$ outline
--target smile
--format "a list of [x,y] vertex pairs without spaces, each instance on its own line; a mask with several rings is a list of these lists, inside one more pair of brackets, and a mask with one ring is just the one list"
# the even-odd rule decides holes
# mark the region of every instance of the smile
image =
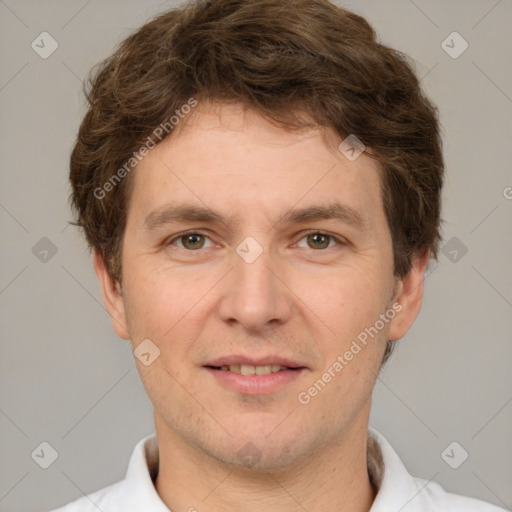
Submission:
[[301,366],[286,366],[282,364],[239,364],[230,362],[230,364],[208,365],[202,367],[209,373],[216,383],[229,390],[244,395],[267,395],[276,392],[290,384],[300,377],[305,372],[309,370],[305,367]]
[[224,365],[220,367],[212,367],[215,369],[223,371],[228,371],[230,372],[247,376],[250,375],[267,375],[281,371],[291,369],[285,366],[277,365],[263,365],[257,366],[245,364],[232,364],[230,365]]

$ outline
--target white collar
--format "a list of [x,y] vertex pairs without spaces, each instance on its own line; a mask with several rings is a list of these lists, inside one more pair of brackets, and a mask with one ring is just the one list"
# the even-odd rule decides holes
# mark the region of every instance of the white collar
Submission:
[[[424,508],[413,506],[422,490],[418,488],[416,479],[412,478],[394,450],[385,438],[374,429],[369,428],[369,449],[368,454],[369,466],[372,480],[378,488],[378,492],[370,512],[385,512],[402,510],[408,512],[424,510]],[[156,436],[152,435],[140,441],[135,448],[130,462],[126,477],[126,496],[133,495],[136,502],[147,511],[156,512],[170,512],[155,491],[153,481],[158,471],[158,448]],[[127,499],[127,503],[133,504],[133,501]],[[371,443],[373,438],[377,443]]]

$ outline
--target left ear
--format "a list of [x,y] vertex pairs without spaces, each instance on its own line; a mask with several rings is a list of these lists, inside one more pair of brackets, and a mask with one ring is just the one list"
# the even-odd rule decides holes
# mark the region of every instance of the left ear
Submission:
[[400,303],[401,309],[395,317],[390,322],[388,334],[388,339],[393,340],[397,340],[403,337],[411,327],[418,315],[422,304],[424,285],[424,276],[430,256],[430,250],[427,248],[415,254],[413,258],[411,268],[407,275],[399,281],[394,300],[394,303]]
[[123,300],[120,284],[112,277],[108,271],[103,257],[98,250],[94,250],[93,261],[95,270],[101,289],[105,305],[111,319],[113,327],[118,336],[126,340],[130,339],[130,335],[128,327],[126,313]]

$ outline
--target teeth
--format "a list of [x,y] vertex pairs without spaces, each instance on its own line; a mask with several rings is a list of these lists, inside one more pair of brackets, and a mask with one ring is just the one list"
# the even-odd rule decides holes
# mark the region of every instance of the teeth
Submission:
[[240,366],[240,373],[243,375],[254,375],[256,372],[256,368],[255,366],[247,365],[244,364]]
[[288,368],[277,365],[270,365],[256,366],[243,364],[241,365],[226,365],[219,367],[223,371],[230,371],[234,373],[245,375],[266,375],[287,369]]
[[271,373],[272,373],[272,367],[271,365],[268,365],[264,366],[256,366],[255,369],[255,374],[258,375],[267,375]]

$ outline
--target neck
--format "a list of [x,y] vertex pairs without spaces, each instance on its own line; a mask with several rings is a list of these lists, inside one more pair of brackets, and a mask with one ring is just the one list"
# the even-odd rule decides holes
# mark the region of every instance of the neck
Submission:
[[226,465],[189,444],[170,430],[163,420],[155,415],[155,425],[158,439],[160,460],[158,477],[155,483],[156,490],[162,500],[170,510],[210,512],[230,512],[234,510],[242,512],[252,512],[264,510],[268,512],[290,512],[300,510],[311,512],[334,510],[341,512],[369,512],[376,494],[369,479],[367,464],[367,424],[362,428],[354,428],[343,434],[343,439],[330,444],[312,457],[297,463],[291,468],[276,472],[259,472]]

